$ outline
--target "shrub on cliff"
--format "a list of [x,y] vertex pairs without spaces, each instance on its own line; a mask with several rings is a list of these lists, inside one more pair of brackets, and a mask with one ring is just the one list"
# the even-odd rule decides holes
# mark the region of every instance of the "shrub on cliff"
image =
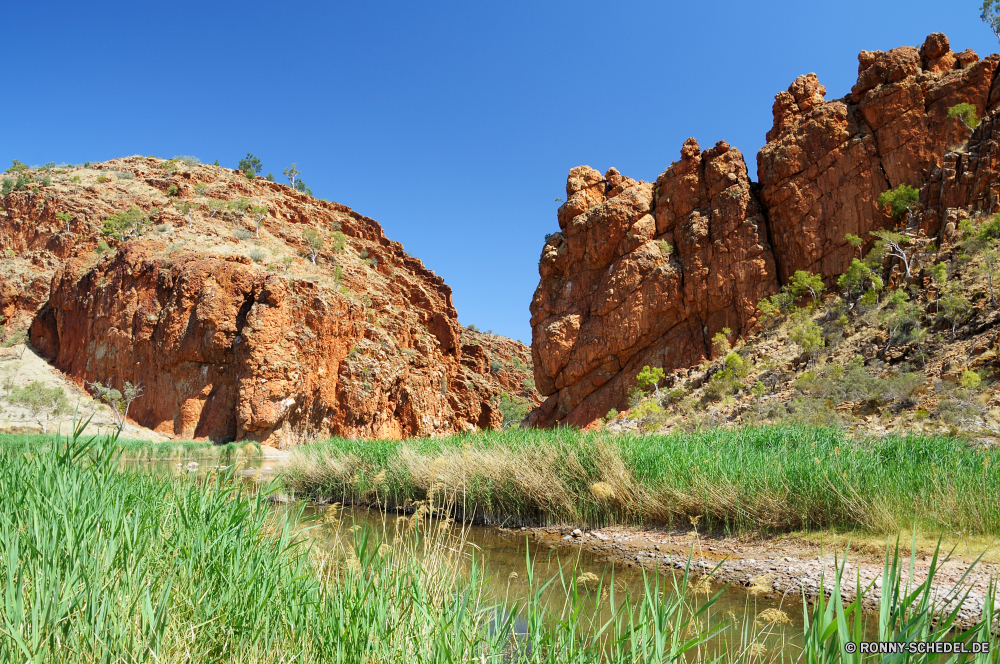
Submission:
[[950,119],[957,117],[963,125],[970,129],[975,129],[981,122],[978,116],[978,112],[975,105],[968,103],[960,103],[948,109],[947,117]]
[[882,193],[878,198],[878,205],[883,207],[888,206],[891,208],[891,214],[894,219],[898,219],[905,213],[910,213],[919,201],[919,189],[905,184],[900,184],[897,188],[888,190]]
[[139,208],[132,206],[128,211],[112,215],[103,223],[101,231],[103,235],[112,237],[119,241],[131,238],[136,238],[146,233],[149,223],[149,219]]
[[742,381],[750,371],[746,361],[737,353],[731,352],[724,358],[723,369],[713,374],[704,391],[706,396],[711,400],[716,400],[739,390],[742,385]]
[[788,291],[796,298],[802,297],[808,293],[811,297],[814,305],[818,301],[825,289],[822,276],[818,274],[814,274],[801,270],[797,270],[792,276],[788,284]]
[[323,239],[315,229],[311,228],[307,228],[302,231],[302,237],[306,244],[308,252],[313,263],[316,264],[316,260],[318,253],[322,250],[324,243]]
[[13,159],[13,164],[4,172],[9,173],[18,173],[29,170],[29,167],[21,162],[17,159]]
[[658,402],[659,400],[659,391],[658,382],[664,378],[664,370],[659,367],[651,367],[647,365],[636,375],[636,382],[642,389],[647,390],[653,386]]
[[869,264],[854,257],[847,271],[840,276],[837,282],[847,300],[853,302],[864,293],[881,291],[883,287],[883,281],[878,275],[874,274]]
[[789,332],[789,339],[800,346],[805,353],[812,357],[817,352],[825,347],[825,339],[822,330],[816,322],[809,320],[801,319],[793,326]]

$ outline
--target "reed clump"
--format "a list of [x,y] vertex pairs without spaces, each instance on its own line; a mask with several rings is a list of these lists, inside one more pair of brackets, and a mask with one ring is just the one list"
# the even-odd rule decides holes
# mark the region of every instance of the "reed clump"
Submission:
[[705,528],[728,532],[775,532],[833,528],[860,529],[886,535],[915,527],[924,532],[952,531],[975,535],[1000,536],[1000,503],[989,497],[1000,495],[1000,450],[978,447],[955,438],[918,436],[852,439],[841,430],[802,426],[768,426],[643,436],[584,434],[570,430],[511,430],[445,438],[363,442],[335,439],[298,448],[283,469],[283,479],[298,495],[331,500],[397,504],[424,499],[435,492],[455,493],[463,511],[493,522],[566,523],[595,526],[611,524],[687,525],[692,516],[702,516]]

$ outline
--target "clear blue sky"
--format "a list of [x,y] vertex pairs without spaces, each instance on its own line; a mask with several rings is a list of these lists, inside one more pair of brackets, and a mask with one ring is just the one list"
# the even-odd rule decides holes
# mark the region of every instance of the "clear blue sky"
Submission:
[[833,99],[847,93],[856,78],[858,51],[920,44],[929,32],[945,31],[956,51],[972,46],[981,56],[998,50],[995,38],[978,17],[980,0],[793,2],[448,2],[201,2],[10,2],[4,7],[0,57],[3,61],[0,160],[32,163],[97,161],[131,154],[192,155],[231,167],[250,150],[277,176],[294,160],[316,196],[341,202],[374,219],[452,286],[461,322],[530,341],[528,305],[538,280],[537,261],[545,233],[557,230],[555,196],[563,197],[566,170],[582,163],[650,181],[677,157],[683,140],[694,135],[704,148],[723,138],[745,152],[755,180],[755,155],[770,127],[772,98],[798,75],[815,71]]

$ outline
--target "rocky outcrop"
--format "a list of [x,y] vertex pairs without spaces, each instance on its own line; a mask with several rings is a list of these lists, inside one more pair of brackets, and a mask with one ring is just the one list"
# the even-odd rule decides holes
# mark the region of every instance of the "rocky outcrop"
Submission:
[[[847,268],[855,251],[843,240],[847,232],[865,238],[870,231],[892,225],[892,218],[876,204],[879,193],[902,184],[920,187],[943,162],[946,152],[969,138],[970,131],[954,118],[947,119],[947,109],[961,102],[973,103],[982,115],[996,106],[1000,93],[992,87],[1000,57],[994,54],[980,62],[974,52],[953,53],[944,34],[931,34],[921,49],[907,47],[859,54],[859,75],[851,93],[842,99],[824,102],[825,90],[814,74],[799,77],[787,90],[776,95],[773,110],[774,124],[757,158],[761,200],[766,210],[781,280],[800,269],[824,275],[830,282]],[[922,230],[929,234],[938,228],[929,216]]]
[[567,202],[558,210],[561,232],[548,237],[538,268],[542,278],[531,305],[536,386],[550,398],[530,417],[530,423],[545,426],[559,422],[586,424],[622,402],[637,370],[645,364],[674,368],[708,354],[712,336],[726,327],[738,335],[754,327],[757,300],[777,290],[774,262],[765,237],[763,221],[741,153],[723,142],[702,153],[694,139],[686,141],[680,158],[652,184],[632,180],[611,169],[604,176],[587,166],[571,170],[567,183]]
[[920,225],[924,227],[941,227],[949,223],[956,225],[971,214],[992,214],[1000,211],[1000,111],[995,110],[989,114],[973,132],[967,144],[960,145],[945,154],[940,168],[935,169],[921,191]]
[[[0,307],[16,316],[31,318],[30,343],[79,384],[99,381],[119,387],[126,381],[143,386],[143,396],[133,403],[129,416],[139,424],[174,437],[256,441],[281,446],[328,435],[366,438],[434,435],[500,426],[498,399],[503,391],[531,400],[529,350],[518,342],[475,338],[458,324],[449,286],[384,234],[376,222],[341,205],[318,200],[278,184],[221,168],[131,157],[72,171],[5,197],[0,249],[19,255],[18,274],[0,278]],[[140,236],[118,242],[100,234],[103,221],[134,206],[150,219]],[[310,233],[320,245],[315,261],[306,243]],[[478,361],[467,362],[462,349],[471,348]]]
[[693,365],[709,355],[709,338],[725,327],[738,337],[753,328],[757,300],[777,290],[797,269],[821,274],[832,286],[856,253],[844,239],[848,232],[870,240],[870,232],[896,223],[876,202],[881,193],[902,184],[924,188],[925,211],[909,218],[911,232],[936,233],[948,209],[978,204],[985,210],[996,210],[994,119],[987,120],[965,150],[971,131],[946,113],[961,102],[974,104],[982,116],[1000,105],[1000,87],[995,84],[1000,55],[980,60],[974,52],[952,53],[946,36],[936,32],[921,47],[859,53],[859,79],[849,95],[831,102],[815,74],[801,76],[774,98],[773,125],[757,158],[759,185],[749,182],[741,154],[724,143],[702,153],[692,138],[685,144],[681,157],[657,179],[656,188],[621,177],[613,168],[604,176],[586,166],[571,170],[567,184],[567,200],[557,213],[561,231],[547,239],[539,265],[541,279],[531,305],[536,385],[547,399],[529,418],[542,427],[558,423],[586,424],[613,408],[623,408],[636,373],[646,364],[670,369]]

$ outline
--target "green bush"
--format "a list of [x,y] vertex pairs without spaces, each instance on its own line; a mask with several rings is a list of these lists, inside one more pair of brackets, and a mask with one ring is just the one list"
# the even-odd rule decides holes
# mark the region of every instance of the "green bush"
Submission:
[[265,253],[259,250],[254,250],[249,253],[249,257],[252,261],[256,263],[260,263],[264,261],[266,257]]
[[526,399],[511,395],[504,391],[500,396],[498,404],[503,420],[503,428],[519,426],[530,410],[530,404]]
[[788,284],[788,290],[795,298],[799,298],[809,294],[814,304],[818,301],[825,289],[822,276],[817,274],[813,274],[802,270],[797,270],[792,276]]
[[883,207],[888,206],[891,208],[891,214],[894,219],[897,219],[905,213],[909,213],[919,203],[919,189],[905,184],[900,184],[897,188],[883,192],[878,198],[878,205]]
[[859,296],[866,292],[878,293],[883,287],[882,279],[874,273],[868,263],[854,257],[847,271],[838,278],[838,285],[842,290],[849,301],[853,301]]
[[825,339],[822,330],[816,322],[809,320],[802,320],[793,326],[789,332],[789,337],[792,341],[800,346],[804,352],[811,355],[825,347]]
[[234,235],[238,240],[242,241],[247,240],[253,237],[253,233],[247,229],[239,227],[234,230]]
[[247,153],[247,156],[239,161],[238,164],[237,170],[242,171],[247,178],[252,179],[261,173],[262,169],[262,161],[251,153]]
[[13,386],[9,391],[8,401],[12,404],[24,407],[41,426],[43,434],[47,432],[48,422],[70,411],[67,397],[62,387],[47,387],[41,381],[34,381],[23,387]]
[[145,234],[149,221],[148,217],[137,207],[133,206],[127,211],[113,215],[103,222],[101,231],[103,235],[112,237],[119,241],[131,238],[135,238]]
[[17,159],[13,159],[13,164],[4,172],[9,173],[19,173],[24,172],[29,170],[29,167],[21,162]]
[[957,117],[967,128],[974,129],[981,123],[976,106],[970,103],[964,102],[948,108],[947,118],[951,119]]

